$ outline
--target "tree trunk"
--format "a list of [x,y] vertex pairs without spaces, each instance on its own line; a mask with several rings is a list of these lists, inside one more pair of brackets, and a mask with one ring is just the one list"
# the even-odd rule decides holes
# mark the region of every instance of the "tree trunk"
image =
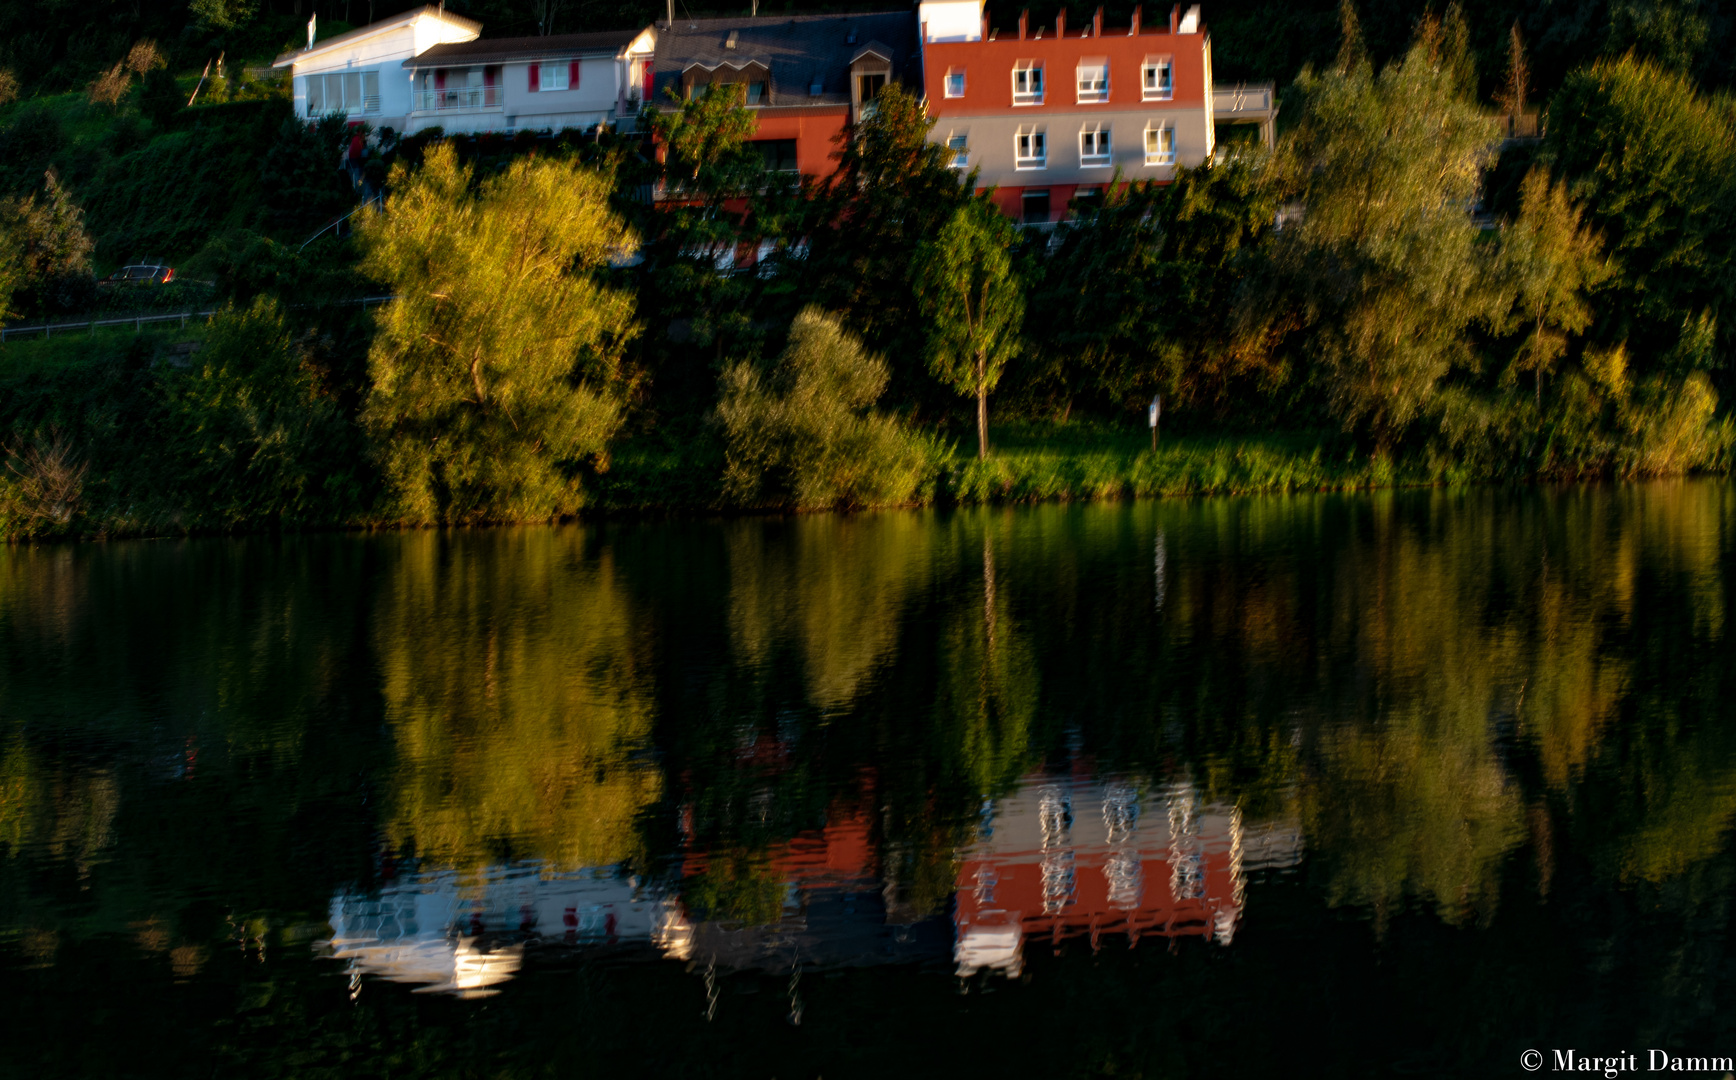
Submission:
[[985,361],[979,354],[977,362],[977,423],[979,438],[979,459],[986,459],[988,447],[987,424],[987,392],[985,382]]

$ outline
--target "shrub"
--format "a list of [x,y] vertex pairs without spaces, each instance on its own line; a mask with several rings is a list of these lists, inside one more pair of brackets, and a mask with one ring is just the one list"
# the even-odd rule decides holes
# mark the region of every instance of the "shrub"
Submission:
[[57,432],[46,439],[39,438],[11,447],[0,466],[0,536],[12,539],[40,539],[65,535],[73,531],[79,516],[88,464],[69,442]]
[[800,508],[851,507],[910,502],[932,478],[938,448],[905,429],[895,418],[871,410],[886,388],[888,373],[885,363],[844,330],[836,319],[809,307],[795,318],[788,345],[769,374],[741,362],[725,370],[717,415],[727,443],[726,493],[749,505],[782,504]]

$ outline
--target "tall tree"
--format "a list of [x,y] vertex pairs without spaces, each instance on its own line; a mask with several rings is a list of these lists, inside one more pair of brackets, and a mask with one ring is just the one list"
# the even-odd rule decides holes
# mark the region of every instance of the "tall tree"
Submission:
[[929,363],[936,377],[959,393],[976,398],[980,459],[988,454],[987,400],[1009,359],[1018,352],[1025,309],[1024,288],[1014,264],[1012,250],[1018,239],[1017,228],[985,198],[972,198],[958,207],[936,236],[917,251],[912,280],[919,309],[927,322]]
[[[1641,372],[1663,368],[1720,369],[1736,337],[1736,215],[1736,115],[1729,101],[1703,98],[1690,79],[1629,56],[1574,72],[1551,102],[1545,157],[1589,209],[1591,223],[1605,238],[1620,270],[1607,292],[1597,337],[1605,343],[1628,341]],[[1698,332],[1702,322],[1717,327],[1711,337]]]
[[1552,183],[1544,170],[1535,167],[1522,182],[1522,211],[1519,220],[1503,232],[1503,260],[1516,291],[1513,319],[1525,335],[1513,364],[1514,372],[1533,371],[1535,400],[1540,404],[1543,379],[1567,350],[1569,336],[1585,331],[1594,317],[1588,293],[1611,275],[1599,235],[1583,223],[1584,211],[1571,202],[1564,184]]
[[1340,67],[1324,72],[1305,71],[1296,84],[1301,103],[1299,125],[1282,147],[1284,162],[1304,208],[1300,221],[1282,230],[1276,255],[1311,330],[1310,343],[1329,405],[1347,428],[1365,431],[1382,457],[1429,404],[1440,380],[1455,363],[1470,359],[1464,331],[1474,320],[1492,318],[1495,310],[1476,224],[1469,213],[1495,142],[1495,125],[1467,94],[1462,34],[1434,19],[1425,19],[1407,55],[1377,73],[1356,49],[1347,47]]
[[632,328],[632,298],[598,283],[593,272],[636,242],[623,222],[608,209],[608,179],[574,163],[525,159],[476,187],[449,144],[434,146],[419,172],[395,168],[386,212],[368,214],[358,228],[365,272],[390,285],[397,298],[382,308],[369,362],[373,385],[361,419],[376,443],[400,518],[409,521],[529,520],[573,513],[583,502],[578,473],[584,460],[603,453],[619,422],[619,344]]

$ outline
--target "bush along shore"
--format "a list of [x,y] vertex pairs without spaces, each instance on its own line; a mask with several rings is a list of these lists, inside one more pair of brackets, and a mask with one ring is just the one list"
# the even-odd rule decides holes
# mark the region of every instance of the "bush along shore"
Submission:
[[[334,180],[331,151],[356,135],[338,120],[298,123],[278,86],[238,85],[204,112],[175,104],[162,57],[137,44],[96,90],[0,106],[0,313],[19,321],[116,307],[91,284],[107,253],[145,241],[186,253],[183,276],[215,315],[189,324],[23,338],[0,344],[0,538],[11,540],[257,530],[552,521],[587,513],[755,511],[1313,490],[1727,471],[1736,441],[1727,415],[1736,331],[1736,105],[1685,69],[1629,49],[1560,73],[1540,139],[1504,140],[1489,97],[1518,114],[1531,87],[1517,30],[1502,74],[1479,76],[1459,9],[1417,21],[1411,42],[1377,59],[1345,3],[1337,58],[1303,67],[1288,86],[1277,147],[1239,146],[1163,185],[1114,182],[1051,230],[1015,227],[934,140],[922,102],[895,86],[838,141],[835,173],[824,180],[767,173],[750,141],[754,121],[728,86],[645,110],[653,140],[604,132],[464,138],[369,133],[366,168]],[[188,142],[213,142],[235,176],[196,175],[170,211],[137,185],[187,159]],[[1161,396],[1165,430],[1154,448],[1145,409]],[[306,233],[353,207],[345,230]]]

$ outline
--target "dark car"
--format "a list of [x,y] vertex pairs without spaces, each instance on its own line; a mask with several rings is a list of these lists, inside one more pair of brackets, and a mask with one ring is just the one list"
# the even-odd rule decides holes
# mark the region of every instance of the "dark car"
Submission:
[[124,266],[100,282],[104,285],[143,285],[166,284],[174,279],[175,269],[169,266],[151,263],[141,263]]

